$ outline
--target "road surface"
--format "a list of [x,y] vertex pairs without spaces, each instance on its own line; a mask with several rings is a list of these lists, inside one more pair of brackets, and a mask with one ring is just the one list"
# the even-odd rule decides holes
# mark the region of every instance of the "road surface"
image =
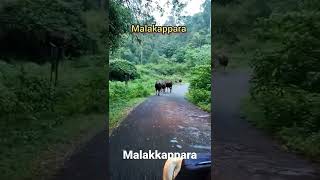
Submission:
[[134,180],[161,180],[162,171],[164,160],[123,160],[123,150],[132,150],[136,152],[140,150],[146,152],[149,150],[153,151],[157,150],[161,152],[211,152],[211,133],[210,114],[201,110],[197,107],[187,101],[184,96],[188,89],[188,85],[178,85],[173,87],[174,92],[151,97],[134,109],[121,124],[111,135],[109,147],[110,151],[110,168],[111,180],[123,180],[127,179]]
[[108,157],[107,155],[108,151],[107,132],[104,131],[99,133],[95,136],[78,151],[71,156],[65,163],[63,168],[60,169],[57,173],[52,179],[55,180],[108,180],[107,175],[107,170],[109,166],[108,161]]
[[[110,180],[141,180],[145,179],[150,180],[160,180],[164,161],[162,160],[122,160],[122,149],[131,150],[157,150],[163,152],[211,152],[210,141],[211,137],[210,119],[210,115],[188,102],[184,97],[188,89],[188,85],[179,85],[172,88],[174,92],[151,97],[135,108],[113,133],[109,139],[110,143],[108,149],[107,132],[101,132],[94,137],[77,152],[72,155],[65,163],[64,167],[60,169],[52,179],[57,180]],[[108,160],[108,151],[110,152]],[[107,176],[109,167],[109,176]]]
[[216,72],[213,76],[213,112],[212,116],[213,126],[213,160],[215,161],[214,170],[214,180],[313,180],[320,179],[319,169],[309,162],[294,154],[288,153],[281,149],[280,145],[264,134],[260,131],[253,127],[244,119],[240,119],[240,103],[242,98],[248,95],[248,91],[249,85],[248,81],[250,77],[248,72],[236,71],[228,72]]

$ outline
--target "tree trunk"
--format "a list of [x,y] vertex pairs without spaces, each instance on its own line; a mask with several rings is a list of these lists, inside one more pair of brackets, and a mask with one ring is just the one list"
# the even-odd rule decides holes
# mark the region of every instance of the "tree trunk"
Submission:
[[143,59],[142,61],[143,55],[143,43],[141,41],[141,45],[140,58],[140,64],[142,64],[142,63]]
[[54,86],[56,87],[57,86],[58,76],[58,71],[59,59],[56,59],[55,62],[55,82]]

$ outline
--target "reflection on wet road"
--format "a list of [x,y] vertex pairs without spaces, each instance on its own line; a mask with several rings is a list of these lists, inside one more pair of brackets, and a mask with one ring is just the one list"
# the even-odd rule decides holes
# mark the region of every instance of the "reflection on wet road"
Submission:
[[184,97],[188,89],[188,84],[183,85],[177,85],[173,87],[172,93],[161,94],[161,96],[152,96],[133,110],[117,129],[115,129],[110,138],[110,172],[112,180],[124,179],[137,180],[145,179],[150,180],[161,180],[162,168],[165,160],[123,160],[123,150],[132,150],[138,152],[140,149],[146,152],[150,150],[157,150],[161,152],[211,152],[211,135],[210,114],[201,110],[187,101]]

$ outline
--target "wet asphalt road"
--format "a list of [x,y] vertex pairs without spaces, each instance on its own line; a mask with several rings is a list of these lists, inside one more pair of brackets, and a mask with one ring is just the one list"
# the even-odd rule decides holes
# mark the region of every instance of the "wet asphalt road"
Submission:
[[187,85],[178,85],[173,87],[173,92],[150,97],[144,102],[135,108],[112,134],[110,137],[110,168],[111,180],[120,180],[124,179],[135,180],[160,180],[161,178],[164,160],[123,160],[123,150],[132,150],[137,152],[141,150],[145,152],[157,150],[161,152],[211,152],[211,133],[210,114],[201,110],[183,98],[188,89]]
[[246,120],[240,118],[240,103],[242,98],[248,95],[248,91],[249,85],[248,81],[250,78],[248,72],[240,71],[232,71],[228,72],[216,72],[213,76],[213,111],[212,116],[213,121],[213,158],[215,162],[214,173],[214,180],[313,180],[320,179],[319,172],[319,168],[295,154],[286,152],[282,150],[279,144],[274,141],[268,136],[250,125]]

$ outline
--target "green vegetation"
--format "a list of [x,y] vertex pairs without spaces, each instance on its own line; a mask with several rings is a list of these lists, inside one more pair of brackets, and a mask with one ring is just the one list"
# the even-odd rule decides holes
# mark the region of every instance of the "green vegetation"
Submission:
[[243,68],[248,67],[250,60],[254,53],[256,48],[268,48],[268,44],[260,43],[255,40],[255,33],[252,29],[254,24],[257,19],[270,16],[271,11],[270,7],[266,0],[246,0],[242,1],[234,0],[226,0],[224,1],[217,1],[213,3],[213,19],[214,17],[213,25],[214,41],[215,43],[213,44],[214,52],[213,57],[222,53],[225,53],[229,58],[229,63],[228,67],[233,68]]
[[[207,111],[210,111],[210,93],[211,83],[210,66],[211,58],[210,53],[211,49],[210,28],[210,12],[210,1],[208,0],[202,5],[203,11],[192,16],[182,17],[176,17],[170,16],[165,24],[172,25],[176,25],[178,20],[188,28],[188,33],[183,35],[172,35],[168,36],[147,34],[147,35],[125,33],[122,38],[118,48],[112,51],[110,58],[110,80],[109,84],[110,96],[110,116],[109,123],[111,129],[118,125],[121,119],[126,115],[124,112],[134,105],[135,102],[141,102],[141,99],[155,94],[154,84],[158,80],[171,80],[174,82],[181,79],[186,83],[190,80],[191,84],[190,88],[190,92],[187,97],[190,101]],[[144,22],[148,24],[155,23],[153,18],[148,17],[142,20],[133,17],[132,21],[140,21],[140,25]],[[133,9],[129,12],[134,16],[139,13]],[[203,73],[197,73],[195,69],[201,69]],[[142,10],[150,11],[142,8]],[[201,85],[197,85],[200,81]]]
[[109,65],[110,69],[109,70],[109,76],[111,80],[126,81],[137,78],[138,75],[136,67],[131,63],[125,60],[116,59],[116,60],[111,61]]
[[143,101],[147,97],[154,93],[154,85],[155,79],[149,79],[150,75],[149,77],[136,79],[137,80],[132,80],[127,84],[123,82],[117,81],[109,81],[109,117],[110,115],[109,122],[109,126],[110,132],[116,127],[132,108]]
[[266,1],[246,0],[241,2],[235,1],[226,1],[221,4],[216,4],[217,11],[216,12],[217,26],[222,28],[217,28],[216,33],[218,42],[226,41],[223,43],[217,43],[220,47],[215,48],[227,49],[230,54],[231,61],[245,61],[249,63],[253,70],[251,84],[250,97],[245,104],[244,109],[249,120],[259,127],[264,129],[277,137],[290,149],[304,154],[308,157],[319,160],[320,150],[320,105],[320,96],[319,92],[320,82],[319,78],[320,62],[320,53],[319,55],[320,39],[319,35],[320,29],[320,13],[319,15],[320,2],[311,0],[295,1]]
[[109,19],[111,23],[117,24],[118,30],[108,34],[107,17],[106,9],[124,11],[125,8],[116,3],[111,3],[111,7],[107,6],[104,0],[96,1],[39,0],[16,0],[14,1],[0,1],[0,8],[0,133],[0,179],[43,179],[55,172],[56,164],[61,165],[67,156],[78,146],[93,135],[105,128],[106,105],[107,79],[105,72],[107,66],[105,52],[106,45],[112,48],[116,47],[122,30],[126,28],[123,21],[113,22],[118,19],[119,14],[114,14],[114,19]]
[[[75,60],[66,60],[61,67],[58,85],[54,87],[50,85],[50,68],[49,64],[40,65],[33,63],[20,63],[16,62],[8,63],[1,61],[0,99],[0,111],[1,121],[0,130],[1,144],[0,148],[1,152],[0,159],[1,178],[6,179],[11,179],[32,178],[38,173],[42,174],[46,166],[36,172],[32,169],[40,165],[34,163],[38,156],[45,152],[49,147],[61,146],[65,144],[74,144],[82,140],[75,140],[80,137],[86,138],[92,131],[96,132],[103,129],[104,125],[105,101],[105,91],[104,58],[97,56],[88,56]],[[43,161],[46,161],[46,157],[44,157]],[[64,147],[69,149],[68,145]]]
[[191,72],[190,86],[189,89],[188,98],[189,100],[197,105],[204,110],[210,112],[211,108],[211,78],[207,78],[211,76],[211,66],[209,65],[201,65],[193,68]]

